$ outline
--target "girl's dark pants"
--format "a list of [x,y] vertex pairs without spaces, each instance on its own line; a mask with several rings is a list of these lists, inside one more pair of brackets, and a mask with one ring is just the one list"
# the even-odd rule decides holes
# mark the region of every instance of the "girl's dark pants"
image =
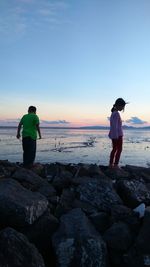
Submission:
[[120,158],[120,157],[122,150],[123,139],[121,135],[118,139],[112,139],[112,148],[113,146],[110,156],[110,164],[111,164],[115,163],[113,164],[118,165]]
[[32,167],[33,163],[35,159],[36,151],[36,140],[34,140],[30,137],[25,137],[22,139],[23,153],[23,163],[24,167],[30,167],[28,168]]

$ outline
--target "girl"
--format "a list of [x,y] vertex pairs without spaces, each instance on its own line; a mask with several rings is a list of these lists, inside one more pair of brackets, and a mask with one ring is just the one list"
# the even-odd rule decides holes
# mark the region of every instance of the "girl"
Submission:
[[112,150],[110,154],[110,158],[109,165],[111,167],[119,168],[118,165],[120,158],[120,157],[122,150],[123,138],[122,123],[120,115],[118,111],[120,111],[124,110],[126,103],[122,98],[118,98],[115,102],[112,109],[111,110],[112,113],[110,119],[110,128],[109,137],[112,141]]

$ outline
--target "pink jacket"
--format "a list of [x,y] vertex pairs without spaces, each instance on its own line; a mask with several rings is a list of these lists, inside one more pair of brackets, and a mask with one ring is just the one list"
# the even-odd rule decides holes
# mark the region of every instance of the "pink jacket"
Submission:
[[122,123],[120,115],[118,111],[113,111],[110,118],[110,125],[109,138],[112,139],[117,139],[120,137],[118,136],[123,136]]

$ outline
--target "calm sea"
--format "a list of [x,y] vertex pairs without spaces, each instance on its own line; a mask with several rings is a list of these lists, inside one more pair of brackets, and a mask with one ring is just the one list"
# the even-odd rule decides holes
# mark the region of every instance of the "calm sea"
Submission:
[[[37,147],[36,162],[49,163],[55,162],[68,163],[95,163],[101,165],[108,165],[110,150],[111,152],[111,142],[108,136],[108,130],[90,130],[68,129],[46,129],[42,128],[41,130],[43,139],[37,141]],[[120,165],[124,165],[128,164],[133,165],[149,167],[150,165],[150,132],[147,130],[124,130],[124,141],[123,150],[120,162]],[[9,161],[16,162],[22,162],[22,145],[21,140],[16,139],[16,128],[0,128],[0,160],[8,159]]]

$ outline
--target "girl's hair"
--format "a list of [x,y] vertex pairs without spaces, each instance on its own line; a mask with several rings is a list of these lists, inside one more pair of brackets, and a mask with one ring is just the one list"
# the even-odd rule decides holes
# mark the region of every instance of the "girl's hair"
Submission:
[[115,111],[118,106],[125,106],[127,104],[122,98],[118,98],[115,102],[115,103],[112,108],[111,111],[111,112]]

